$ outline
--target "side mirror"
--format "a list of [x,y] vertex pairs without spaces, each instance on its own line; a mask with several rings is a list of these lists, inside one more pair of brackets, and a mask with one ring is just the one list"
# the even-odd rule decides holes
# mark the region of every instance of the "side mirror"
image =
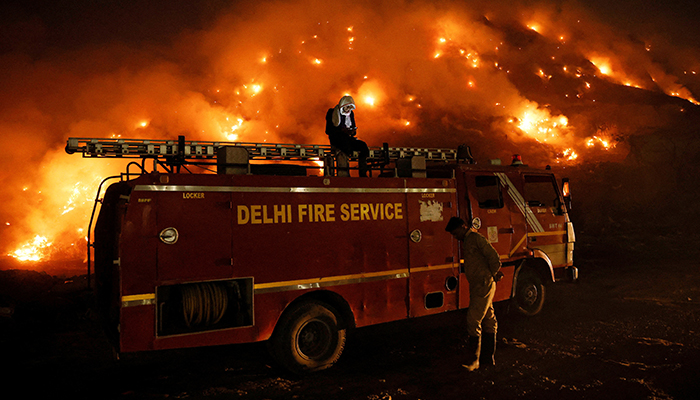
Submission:
[[571,210],[571,204],[572,204],[571,200],[570,183],[569,178],[563,178],[562,181],[562,192],[564,200],[565,205],[567,210]]

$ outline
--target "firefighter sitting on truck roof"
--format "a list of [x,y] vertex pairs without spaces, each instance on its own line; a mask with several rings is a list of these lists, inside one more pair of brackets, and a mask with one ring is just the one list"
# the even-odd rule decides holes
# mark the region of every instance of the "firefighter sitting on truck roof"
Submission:
[[351,96],[347,95],[341,98],[339,102],[335,107],[328,110],[326,116],[326,127],[325,132],[329,136],[330,144],[340,150],[350,157],[354,151],[358,152],[359,175],[363,177],[367,177],[367,158],[369,155],[369,150],[367,144],[355,137],[357,128],[354,117],[355,102]]
[[497,252],[484,236],[480,234],[459,217],[451,217],[445,229],[457,239],[462,241],[462,256],[464,260],[464,272],[469,283],[470,301],[467,316],[468,343],[467,344],[468,358],[463,366],[470,371],[477,369],[481,366],[490,366],[495,365],[496,338],[497,322],[492,302],[495,292],[496,284],[504,275],[500,272],[501,262]]

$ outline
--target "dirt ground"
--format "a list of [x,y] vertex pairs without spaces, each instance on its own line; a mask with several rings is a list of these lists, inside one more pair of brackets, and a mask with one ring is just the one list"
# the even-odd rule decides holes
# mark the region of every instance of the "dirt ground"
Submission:
[[[697,255],[674,250],[671,260],[650,250],[631,253],[606,246],[583,246],[577,255],[581,278],[577,284],[561,283],[548,286],[546,304],[541,314],[526,319],[509,312],[507,303],[498,304],[499,336],[496,367],[469,373],[461,367],[464,338],[464,311],[359,329],[352,333],[340,362],[328,371],[304,378],[291,377],[273,367],[262,343],[146,353],[116,361],[91,309],[91,293],[85,290],[85,276],[65,278],[30,271],[14,270],[0,271],[0,348],[3,364],[12,368],[2,374],[3,392],[21,398],[42,395],[60,395],[72,399],[165,399],[424,399],[677,399],[696,398],[700,387],[700,267]],[[653,249],[658,243],[647,243],[640,248]],[[666,238],[672,247],[674,238]]]

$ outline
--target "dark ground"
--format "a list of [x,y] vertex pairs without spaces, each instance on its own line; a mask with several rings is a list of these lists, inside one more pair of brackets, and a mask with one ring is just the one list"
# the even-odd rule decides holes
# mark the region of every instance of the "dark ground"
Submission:
[[538,316],[527,318],[508,313],[507,303],[498,305],[499,339],[496,368],[469,373],[461,367],[464,340],[463,321],[466,313],[458,312],[355,330],[339,363],[330,370],[305,378],[289,377],[271,366],[263,344],[237,345],[149,353],[116,361],[90,309],[91,295],[85,289],[85,276],[65,278],[24,270],[0,270],[0,350],[4,366],[12,371],[2,373],[3,399],[24,398],[40,395],[63,396],[69,399],[157,399],[164,398],[187,399],[470,399],[474,398],[601,399],[695,399],[700,388],[700,268],[695,247],[672,237],[658,236],[638,244],[636,249],[590,244],[577,247],[577,257],[581,278],[578,284],[560,283],[548,287],[546,306]]

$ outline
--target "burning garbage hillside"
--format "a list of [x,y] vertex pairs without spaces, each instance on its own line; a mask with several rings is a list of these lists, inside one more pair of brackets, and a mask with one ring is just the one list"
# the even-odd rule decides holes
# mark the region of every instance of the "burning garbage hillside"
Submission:
[[[65,155],[63,148],[68,137],[171,139],[183,134],[190,140],[301,143],[326,143],[323,115],[344,93],[357,99],[358,136],[371,145],[455,147],[465,142],[471,146],[478,163],[522,153],[530,165],[559,168],[577,177],[579,209],[608,207],[590,201],[616,189],[619,208],[647,208],[677,185],[698,181],[686,167],[697,161],[698,91],[700,66],[697,49],[676,45],[656,31],[630,33],[605,21],[599,15],[574,2],[357,1],[342,5],[315,0],[244,3],[205,2],[192,12],[194,22],[170,16],[181,28],[156,24],[151,31],[142,22],[160,10],[140,10],[112,5],[106,9],[64,10],[66,25],[62,29],[59,16],[51,22],[26,11],[3,14],[16,16],[6,25],[16,40],[2,40],[0,88],[0,142],[5,150],[0,158],[4,205],[1,212],[0,252],[20,263],[84,258],[86,229],[99,181],[124,169],[123,162],[90,162]],[[109,25],[108,11],[125,24],[112,37],[100,30],[95,21]],[[598,232],[610,220],[605,208],[586,226]],[[617,181],[604,180],[590,174],[603,168]],[[89,39],[78,36],[81,25],[94,35]],[[97,15],[92,19],[75,17],[89,12]],[[686,190],[673,200],[691,196]]]

